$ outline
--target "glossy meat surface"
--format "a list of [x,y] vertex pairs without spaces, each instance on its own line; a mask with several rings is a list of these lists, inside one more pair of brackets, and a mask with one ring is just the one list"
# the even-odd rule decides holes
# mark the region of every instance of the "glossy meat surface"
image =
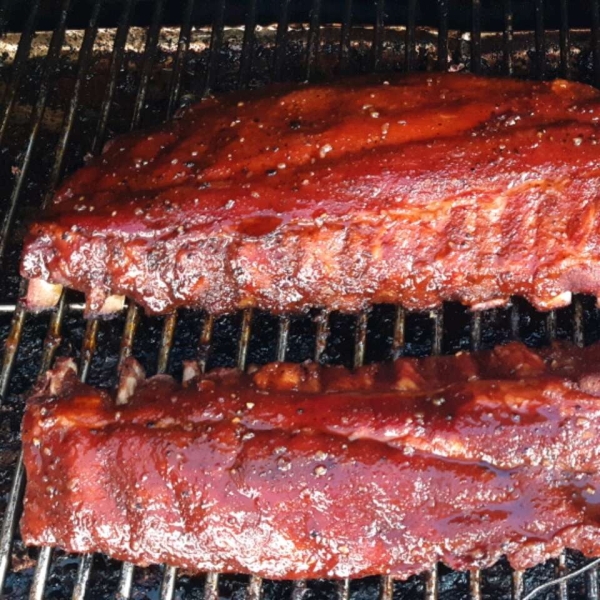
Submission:
[[388,574],[404,577],[420,572],[439,560],[457,569],[489,566],[505,554],[516,569],[532,566],[570,546],[592,556],[600,554],[600,373],[600,344],[583,350],[561,344],[537,353],[515,343],[489,352],[423,359],[400,359],[392,365],[366,366],[353,373],[337,366],[270,364],[247,374],[224,370],[194,378],[194,365],[186,367],[184,386],[163,375],[145,379],[135,362],[128,363],[118,394],[111,395],[78,382],[72,363],[62,362],[29,398],[23,428],[24,455],[28,478],[20,533],[27,544],[55,545],[76,552],[98,551],[138,564],[165,563],[190,570],[250,573],[272,578],[345,577]]
[[523,295],[541,310],[569,304],[572,292],[599,292],[600,219],[596,218],[600,195],[599,122],[600,92],[586,85],[566,81],[540,82],[484,78],[463,74],[384,75],[349,79],[322,85],[284,85],[208,99],[187,109],[179,118],[157,130],[116,139],[101,156],[67,180],[56,195],[47,215],[31,225],[20,269],[25,277],[61,284],[87,293],[89,313],[99,312],[107,294],[124,294],[154,313],[166,313],[180,306],[197,306],[216,313],[252,306],[279,312],[318,306],[351,311],[376,302],[400,303],[410,309],[426,309],[454,299],[476,308],[505,304],[512,295]]

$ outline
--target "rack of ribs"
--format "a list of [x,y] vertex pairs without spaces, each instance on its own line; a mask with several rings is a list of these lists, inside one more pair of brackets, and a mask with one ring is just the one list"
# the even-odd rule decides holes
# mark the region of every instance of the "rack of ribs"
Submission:
[[32,224],[25,242],[20,272],[31,280],[26,302],[34,310],[55,305],[63,285],[84,292],[89,315],[116,311],[125,295],[152,313],[165,314],[179,307],[200,307],[216,314],[250,306],[281,313],[316,306],[353,312],[373,303],[399,303],[410,309],[428,309],[450,299],[477,309],[501,305],[520,294],[542,310],[565,306],[576,292],[596,294],[600,288],[600,229],[597,209],[600,196],[600,92],[587,85],[565,81],[533,82],[448,74],[369,75],[320,85],[279,85],[206,99],[181,112],[178,118],[154,130],[114,139],[102,154],[65,181],[44,215]]
[[270,578],[353,577],[384,573],[405,577],[428,568],[437,559],[456,569],[489,566],[505,554],[515,568],[527,568],[570,547],[589,555],[600,554],[600,372],[600,344],[581,349],[562,343],[536,352],[516,342],[492,351],[422,359],[402,358],[393,363],[363,366],[355,371],[312,364],[274,363],[248,371],[218,370],[202,376],[193,362],[184,368],[183,384],[164,374],[146,378],[140,366],[130,358],[117,391],[109,393],[78,382],[73,361],[64,358],[28,399],[23,428],[24,459],[28,477],[21,531],[26,544],[58,546],[74,552],[101,552],[136,564],[165,563],[193,571],[252,573]]

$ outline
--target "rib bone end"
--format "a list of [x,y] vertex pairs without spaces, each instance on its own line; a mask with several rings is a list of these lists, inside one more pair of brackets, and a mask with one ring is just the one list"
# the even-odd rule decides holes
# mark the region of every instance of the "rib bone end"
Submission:
[[542,301],[538,301],[537,304],[542,310],[553,310],[567,306],[571,304],[572,300],[572,292],[567,291],[559,294],[547,300]]
[[75,361],[71,358],[58,358],[53,369],[50,370],[47,374],[47,378],[48,392],[52,395],[59,395],[62,391],[65,380],[70,373],[77,375],[77,367]]
[[123,309],[125,302],[125,295],[109,295],[106,299],[101,307],[98,312],[98,315],[101,316],[109,315],[120,311]]
[[188,360],[190,361],[184,361],[183,366],[183,371],[182,382],[184,386],[188,385],[191,381],[200,377],[201,373],[200,367],[197,361]]
[[134,393],[137,387],[145,378],[145,371],[138,361],[132,358],[128,358],[123,365],[120,375],[116,398],[116,405],[122,405],[127,404],[129,400]]
[[38,278],[29,280],[27,292],[25,299],[25,304],[28,309],[34,311],[41,311],[53,308],[57,305],[60,299],[63,288],[61,284],[53,284]]

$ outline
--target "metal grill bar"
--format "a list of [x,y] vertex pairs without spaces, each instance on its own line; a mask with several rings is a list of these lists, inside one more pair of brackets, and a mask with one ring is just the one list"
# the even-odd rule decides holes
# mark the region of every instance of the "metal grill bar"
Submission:
[[368,320],[368,312],[365,311],[361,311],[357,319],[355,336],[354,359],[354,368],[361,367],[364,363],[366,344]]
[[167,119],[172,116],[178,103],[181,91],[181,81],[182,73],[190,43],[191,29],[191,21],[195,3],[195,0],[187,0],[184,11],[182,24],[178,41],[177,49],[173,65],[173,70],[167,112]]
[[394,582],[393,578],[390,576],[384,576],[381,578],[380,595],[380,600],[393,600],[393,596]]
[[[158,360],[157,369],[158,374],[167,372],[169,356],[173,346],[174,336],[177,320],[177,313],[175,312],[165,317],[164,321]],[[160,600],[171,600],[174,593],[177,574],[177,569],[169,566],[165,566],[160,589]]]
[[[566,553],[564,550],[560,555],[558,560],[557,567],[557,576],[562,577],[568,573],[566,561]],[[568,595],[567,582],[563,580],[559,584],[559,600],[568,600]]]
[[93,562],[93,554],[86,554],[81,556],[78,567],[76,580],[72,597],[72,600],[84,600],[86,593]]
[[600,0],[592,0],[591,4],[592,24],[591,30],[592,36],[592,49],[594,72],[594,84],[598,87],[600,87]]
[[284,361],[286,356],[289,334],[290,324],[290,320],[288,316],[284,316],[280,318],[279,325],[279,331],[277,347],[276,360],[280,362]]
[[321,0],[313,0],[309,18],[309,32],[307,49],[306,80],[310,80],[313,73],[316,67],[318,52],[320,24]]
[[339,581],[337,586],[338,600],[348,600],[350,596],[350,581],[347,577]]
[[96,349],[96,342],[99,323],[97,319],[91,319],[86,322],[86,329],[82,346],[80,364],[80,376],[82,381],[86,381],[89,374],[89,371],[94,353]]
[[514,30],[514,18],[512,4],[512,0],[504,0],[504,22],[505,24],[503,38],[503,51],[504,73],[509,76],[513,73],[512,49]]
[[131,356],[133,343],[140,316],[140,310],[138,306],[132,303],[128,309],[124,328],[121,340],[118,368],[121,369],[125,360]]
[[438,567],[436,563],[425,575],[425,585],[424,600],[437,600],[439,595],[439,578]]
[[439,18],[438,41],[438,70],[443,71],[447,70],[448,58],[448,25],[449,7],[448,0],[438,0]]
[[25,475],[22,450],[19,454],[7,505],[5,509],[4,518],[0,535],[0,596],[2,593],[11,559],[12,544],[17,522],[17,513],[23,496],[25,479]]
[[29,595],[29,600],[42,600],[45,588],[46,581],[48,574],[51,560],[52,548],[44,545],[39,551],[37,562]]
[[249,582],[247,590],[247,600],[260,600],[262,593],[263,586],[262,585],[263,582],[261,577],[256,576],[251,576]]
[[24,26],[18,45],[13,64],[13,75],[11,80],[4,93],[3,102],[2,116],[0,120],[0,144],[3,140],[16,97],[16,94],[23,76],[26,69],[26,62],[30,51],[33,38],[34,28],[40,3],[40,0],[33,0],[29,14]]
[[0,260],[3,256],[6,248],[8,235],[11,230],[16,208],[32,158],[34,148],[37,140],[46,106],[50,89],[50,80],[56,69],[66,29],[66,22],[71,0],[62,0],[57,26],[52,36],[45,62],[45,67],[40,81],[38,98],[31,114],[31,132],[27,146],[20,164],[17,177],[0,230]]
[[444,317],[443,308],[432,311],[431,316],[433,323],[433,329],[432,352],[433,355],[440,355],[443,350],[444,324]]
[[522,598],[523,593],[524,589],[523,584],[523,572],[519,570],[512,571],[512,592],[513,598],[518,599]]
[[276,81],[280,81],[282,74],[282,69],[285,58],[285,52],[287,44],[287,38],[289,22],[289,14],[290,0],[282,0],[280,3],[280,13],[276,36],[275,47],[273,70],[273,79]]
[[[168,367],[169,356],[173,346],[174,336],[177,320],[177,313],[175,312],[165,317],[164,321],[157,366],[157,373],[161,374],[166,372]],[[177,575],[177,569],[173,567],[165,565],[160,590],[160,600],[171,600],[174,594]]]
[[70,96],[69,109],[63,120],[62,131],[56,150],[56,156],[48,184],[48,190],[42,204],[42,208],[46,206],[50,200],[62,173],[65,153],[71,134],[76,114],[79,104],[81,91],[90,65],[94,43],[97,33],[100,10],[104,0],[95,0],[89,22],[86,28],[78,60],[78,71],[74,86]]
[[570,37],[568,13],[568,0],[560,0],[560,72],[562,77],[566,79],[570,79]]
[[118,590],[119,600],[126,599],[130,598],[133,584],[134,565],[128,562],[124,562],[121,569],[121,573]]
[[329,334],[329,312],[325,310],[319,312],[315,318],[316,328],[316,336],[314,358],[315,362],[320,362],[327,343],[327,338]]
[[573,318],[573,342],[577,345],[581,347],[585,344],[584,331],[584,318],[583,305],[580,296],[575,296],[573,300],[573,309],[574,313]]
[[[11,322],[10,330],[4,346],[4,351],[0,376],[0,405],[5,398],[13,368],[21,337],[24,323],[25,323],[26,312],[23,306],[19,304],[14,313]],[[19,298],[25,294],[27,287],[27,281],[21,280],[19,287]]]
[[214,84],[218,68],[219,58],[223,37],[224,27],[225,0],[217,0],[212,29],[211,28],[210,48],[209,57],[204,85],[202,92],[203,96],[208,95]]
[[350,40],[352,13],[352,0],[345,0],[342,22],[340,42],[340,55],[339,59],[340,67],[340,71],[344,72],[346,70],[350,52]]
[[472,5],[472,20],[471,43],[471,71],[477,74],[481,72],[481,62],[482,58],[481,53],[481,0],[473,0]]
[[165,373],[168,368],[168,362],[174,339],[175,331],[177,323],[177,313],[175,312],[165,317],[164,321],[157,366],[157,373]]
[[384,33],[384,14],[385,0],[375,0],[375,22],[373,32],[372,55],[372,71],[376,71],[379,67],[382,52]]
[[510,322],[511,338],[515,340],[519,339],[520,321],[520,312],[519,307],[517,303],[513,301],[510,310]]
[[481,569],[476,568],[469,571],[469,589],[472,600],[481,600],[482,596],[481,581]]
[[125,46],[129,29],[129,25],[130,19],[136,0],[125,0],[117,28],[111,59],[109,70],[109,78],[100,112],[100,117],[91,150],[92,154],[98,154],[101,149],[105,139],[106,131],[110,110],[114,96],[118,76],[123,64]]
[[599,593],[598,576],[598,568],[594,568],[588,571],[587,580],[587,591],[589,600],[598,600],[600,597]]
[[218,585],[219,576],[218,573],[207,573],[205,581],[204,594],[204,600],[219,600]]
[[199,342],[198,353],[198,361],[200,372],[203,373],[206,371],[206,367],[211,347],[214,325],[214,317],[210,314],[206,316],[203,326]]
[[238,87],[246,87],[250,76],[255,37],[257,0],[249,0],[246,18],[240,61],[240,66],[238,80]]
[[416,26],[416,0],[408,0],[407,9],[407,24],[405,36],[405,70],[409,72],[414,68],[416,45],[416,38],[415,34]]
[[177,569],[166,565],[160,587],[160,600],[171,600],[174,595],[177,573]]
[[545,73],[545,39],[544,16],[544,4],[543,0],[535,0],[535,72],[537,77],[543,78]]
[[481,328],[482,324],[481,323],[482,320],[480,312],[473,312],[471,316],[471,331],[470,329],[471,347],[472,351],[476,351],[480,349],[481,343],[481,337],[482,333]]
[[304,579],[300,579],[302,580],[294,581],[292,589],[291,600],[302,600],[307,590],[307,581]]
[[556,339],[557,331],[557,315],[556,311],[552,310],[547,313],[546,318],[546,335],[549,342],[550,342]]
[[248,349],[250,338],[253,310],[251,309],[245,309],[242,314],[242,321],[240,338],[238,348],[237,368],[244,371],[246,365]]
[[395,359],[401,356],[405,342],[406,316],[406,312],[404,308],[400,306],[396,307],[395,315],[393,336],[392,345],[392,359]]
[[131,130],[135,129],[139,126],[141,119],[141,115],[144,105],[148,86],[157,51],[157,44],[160,31],[164,0],[155,0],[151,25],[147,35],[140,81],[138,92],[135,103],[133,116],[131,122]]

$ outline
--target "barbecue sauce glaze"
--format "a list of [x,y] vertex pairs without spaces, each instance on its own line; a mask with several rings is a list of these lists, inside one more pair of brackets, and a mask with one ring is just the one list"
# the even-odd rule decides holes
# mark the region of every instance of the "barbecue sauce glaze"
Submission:
[[77,552],[101,552],[136,564],[165,563],[192,571],[251,573],[270,578],[355,577],[386,573],[402,577],[418,573],[439,559],[454,569],[489,566],[505,554],[516,569],[532,566],[570,547],[592,556],[600,553],[600,446],[600,381],[596,370],[600,360],[600,344],[582,350],[564,343],[536,353],[517,342],[490,352],[418,359],[403,358],[390,365],[369,365],[351,372],[339,367],[273,363],[244,374],[229,369],[190,379],[183,386],[164,374],[144,380],[134,362],[128,363],[118,396],[81,384],[67,361],[62,363],[42,382],[28,402],[22,431],[27,482],[21,531],[26,544],[53,545]]
[[21,274],[86,292],[89,313],[98,312],[108,294],[125,294],[153,313],[167,313],[178,307],[200,307],[219,313],[252,306],[277,312],[301,310],[311,305],[354,312],[373,302],[401,303],[408,309],[428,309],[450,299],[478,308],[502,305],[513,295],[523,295],[540,310],[569,304],[571,292],[599,292],[600,221],[597,217],[600,185],[599,139],[600,92],[587,85],[565,81],[539,82],[485,78],[464,74],[388,74],[347,79],[320,85],[282,85],[206,99],[158,129],[117,138],[101,154],[63,183],[45,216],[31,224],[22,259]]

